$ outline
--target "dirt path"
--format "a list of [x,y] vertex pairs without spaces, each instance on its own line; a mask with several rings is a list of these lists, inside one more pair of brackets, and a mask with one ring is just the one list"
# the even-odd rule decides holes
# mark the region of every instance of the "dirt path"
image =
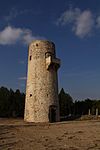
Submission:
[[100,121],[76,121],[59,123],[51,124],[42,124],[26,123],[22,120],[2,119],[0,119],[0,150],[100,150]]

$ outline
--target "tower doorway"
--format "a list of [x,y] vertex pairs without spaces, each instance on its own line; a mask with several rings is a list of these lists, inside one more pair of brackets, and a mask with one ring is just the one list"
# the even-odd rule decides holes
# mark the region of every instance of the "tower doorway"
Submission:
[[55,105],[51,105],[49,108],[49,122],[52,122],[50,123],[55,122],[56,122],[56,106]]

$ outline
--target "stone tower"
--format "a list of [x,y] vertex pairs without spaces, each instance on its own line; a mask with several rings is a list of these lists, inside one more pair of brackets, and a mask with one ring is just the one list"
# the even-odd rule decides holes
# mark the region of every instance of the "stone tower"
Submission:
[[58,86],[57,71],[60,66],[60,61],[57,57],[56,59],[55,47],[54,43],[44,40],[35,40],[34,42],[33,40],[29,46],[28,59],[28,68],[27,79],[26,92],[25,109],[25,113],[24,117],[25,121],[32,122],[52,122],[59,121],[59,111],[58,92]]

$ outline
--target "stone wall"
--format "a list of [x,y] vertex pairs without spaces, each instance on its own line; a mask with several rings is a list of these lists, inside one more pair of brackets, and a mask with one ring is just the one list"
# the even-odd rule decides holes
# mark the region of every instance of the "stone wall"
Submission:
[[46,68],[46,54],[48,54],[52,55],[52,57],[56,58],[55,50],[55,46],[52,42],[46,41],[37,40],[32,42],[31,43],[29,46],[28,65],[27,82],[26,91],[25,110],[25,114],[24,119],[29,122],[49,122],[50,120],[50,110],[51,108],[55,109],[56,113],[56,121],[59,121],[59,112],[58,93],[58,87],[57,70],[54,64],[52,63],[48,71]]

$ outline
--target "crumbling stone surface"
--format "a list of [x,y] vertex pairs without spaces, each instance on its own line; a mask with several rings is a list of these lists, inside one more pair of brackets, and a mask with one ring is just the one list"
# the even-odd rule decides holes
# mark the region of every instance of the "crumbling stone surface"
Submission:
[[[25,107],[25,111],[24,120],[28,121],[29,122],[48,122],[53,119],[53,121],[59,121],[59,111],[58,92],[58,88],[57,69],[58,69],[60,64],[56,64],[56,60],[55,47],[54,43],[50,42],[51,41],[39,40],[35,40],[34,42],[33,40],[29,46],[28,57],[28,70],[27,77],[26,94]],[[49,56],[54,59],[55,59],[55,63],[52,62],[52,59],[49,60],[51,60],[49,69],[46,68],[46,57],[50,57]]]

